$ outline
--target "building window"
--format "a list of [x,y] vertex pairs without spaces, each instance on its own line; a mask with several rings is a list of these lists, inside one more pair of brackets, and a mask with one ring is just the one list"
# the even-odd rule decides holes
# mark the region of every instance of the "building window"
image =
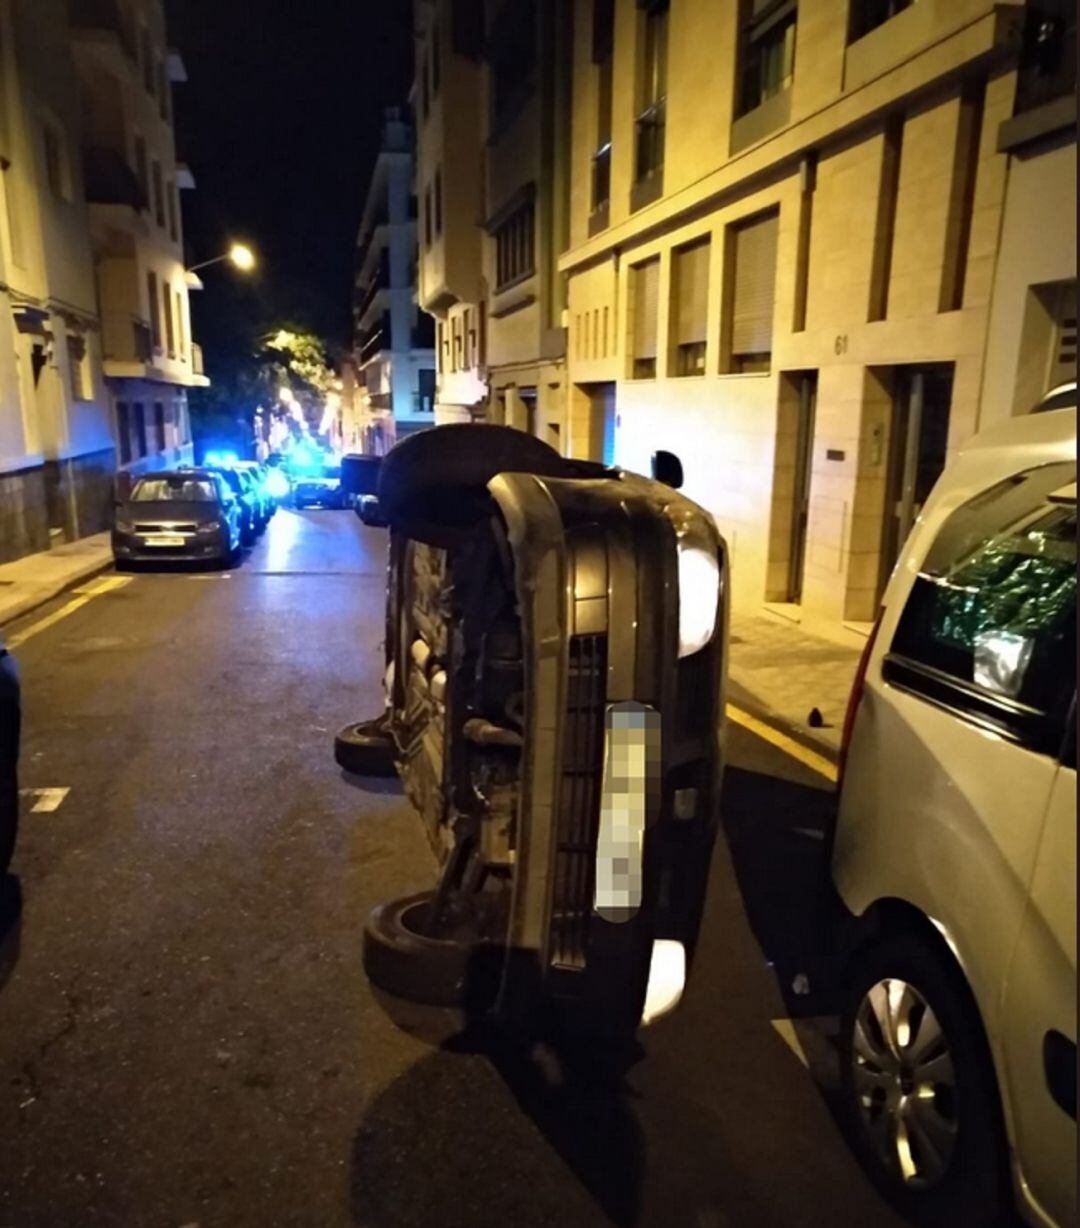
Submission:
[[432,229],[432,191],[430,185],[425,189],[424,202],[424,245],[426,249],[431,246],[433,234]]
[[673,254],[672,290],[670,314],[672,325],[675,372],[678,376],[705,375],[706,366],[706,344],[708,332],[708,288],[711,242],[708,238],[677,250]]
[[124,465],[129,464],[132,459],[131,436],[131,428],[129,408],[126,402],[121,401],[116,404],[117,428],[117,435],[119,447],[120,463]]
[[164,193],[162,173],[162,168],[160,162],[154,161],[152,170],[153,198],[155,220],[160,227],[164,227],[166,222]]
[[179,238],[178,205],[175,187],[171,180],[166,184],[166,199],[168,210],[169,233],[173,243],[178,242]]
[[436,382],[436,374],[434,369],[420,368],[418,372],[418,410],[422,413],[434,413]]
[[167,447],[166,430],[166,421],[164,404],[160,402],[154,402],[154,414],[156,441],[156,450],[161,453],[165,452]]
[[496,248],[496,290],[501,290],[532,275],[535,271],[534,233],[535,229],[534,202],[529,201],[511,214],[494,233]]
[[70,179],[68,173],[64,148],[63,136],[58,128],[47,121],[44,126],[44,150],[46,175],[50,190],[55,197],[62,200],[71,200]]
[[452,354],[451,359],[451,370],[455,372],[462,369],[462,349],[461,320],[455,316],[451,321]]
[[492,106],[492,129],[495,133],[512,118],[533,89],[537,37],[536,0],[514,0],[503,6],[491,30],[488,42],[487,57],[490,70]]
[[441,168],[437,168],[435,173],[433,193],[434,217],[434,233],[436,237],[441,236],[443,229],[443,200]]
[[144,404],[137,401],[134,405],[134,421],[137,449],[137,454],[140,459],[146,457],[148,452],[145,413]]
[[169,85],[165,61],[158,58],[157,65],[159,112],[162,120],[168,123],[170,112]]
[[440,38],[441,34],[439,26],[435,24],[432,29],[430,57],[431,73],[431,89],[433,97],[437,97],[441,84],[441,55]]
[[174,358],[176,353],[175,340],[175,333],[171,292],[168,284],[163,282],[161,285],[168,356]]
[[1028,5],[1018,72],[1014,111],[1017,115],[1075,93],[1077,62],[1077,0],[1038,0],[1038,5]]
[[767,372],[771,365],[779,212],[774,211],[730,228],[728,253],[732,266],[730,278],[730,300],[726,313],[728,336],[727,352],[729,357],[727,368],[730,372]]
[[744,17],[740,33],[740,73],[737,117],[750,112],[772,97],[790,86],[793,78],[797,9],[796,0],[783,0],[778,4],[769,0],[744,0]]
[[158,279],[156,273],[152,271],[147,276],[149,304],[149,311],[152,342],[155,350],[160,351],[162,347],[162,333]]
[[632,330],[632,377],[636,379],[651,379],[657,376],[657,340],[660,260],[655,258],[631,269],[633,319]]
[[147,147],[144,136],[137,135],[135,139],[135,153],[136,173],[142,194],[144,208],[150,208],[150,190]]
[[177,291],[175,295],[175,315],[178,343],[178,355],[182,360],[186,360],[187,350],[187,344],[184,314],[184,302],[182,293]]
[[592,162],[592,191],[591,208],[594,213],[604,208],[609,202],[612,140],[612,108],[614,0],[593,0],[593,57],[597,96],[595,149]]
[[880,26],[913,4],[915,0],[853,0],[850,11],[849,42],[854,41]]
[[144,26],[140,32],[140,39],[143,79],[145,90],[152,95],[154,94],[154,64],[151,37],[148,28]]
[[77,401],[88,401],[92,399],[92,389],[89,369],[86,338],[84,334],[69,332],[65,335],[69,367],[70,381],[73,399]]
[[664,158],[668,24],[668,0],[654,0],[645,6],[643,25],[643,47],[638,94],[639,103],[636,124],[635,178],[639,181],[658,175],[663,166]]

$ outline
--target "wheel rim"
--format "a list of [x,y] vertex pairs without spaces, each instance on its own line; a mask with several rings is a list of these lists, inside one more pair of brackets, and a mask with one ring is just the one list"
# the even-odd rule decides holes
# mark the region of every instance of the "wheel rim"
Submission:
[[948,1172],[955,1149],[957,1130],[955,1073],[950,1044],[933,1009],[917,988],[900,978],[884,978],[866,992],[856,1012],[852,1048],[852,1072],[859,1117],[878,1157],[892,1175],[913,1189],[937,1185]]

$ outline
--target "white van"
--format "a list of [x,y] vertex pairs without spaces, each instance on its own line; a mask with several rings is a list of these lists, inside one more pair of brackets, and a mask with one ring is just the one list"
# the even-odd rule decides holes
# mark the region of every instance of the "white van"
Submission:
[[883,598],[881,616],[861,661],[845,730],[842,787],[831,871],[858,934],[843,1019],[844,1070],[854,1138],[864,1164],[881,1188],[917,1223],[975,1226],[993,1223],[1010,1189],[1026,1222],[1063,1228],[1077,1221],[1076,746],[1076,389],[1071,406],[1017,418],[976,438],[949,467],[929,498]]

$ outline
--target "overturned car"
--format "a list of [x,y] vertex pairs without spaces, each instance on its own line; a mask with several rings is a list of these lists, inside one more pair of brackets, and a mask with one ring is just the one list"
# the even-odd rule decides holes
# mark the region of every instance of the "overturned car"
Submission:
[[676,458],[660,453],[666,482],[563,457],[538,439],[501,426],[442,426],[405,439],[383,462],[377,498],[390,529],[385,710],[378,718],[342,729],[336,740],[336,760],[349,773],[400,775],[439,859],[440,875],[431,891],[377,907],[364,930],[364,964],[373,985],[412,1001],[527,1018],[601,1038],[629,1037],[640,1023],[677,1002],[698,936],[715,833],[723,757],[728,571],[725,546],[708,514],[673,489],[682,478]]

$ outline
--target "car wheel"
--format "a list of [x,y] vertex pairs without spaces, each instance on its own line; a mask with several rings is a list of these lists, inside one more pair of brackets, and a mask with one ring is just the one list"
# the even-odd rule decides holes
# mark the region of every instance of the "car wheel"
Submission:
[[972,1228],[997,1224],[1007,1197],[1007,1171],[1000,1106],[991,1057],[976,1007],[958,971],[926,942],[909,934],[884,940],[865,953],[851,979],[842,1020],[843,1076],[846,1108],[856,1152],[874,1183],[911,1222],[938,1228],[961,1223]]
[[363,932],[363,962],[366,975],[373,985],[396,998],[431,1006],[489,1008],[497,985],[498,944],[482,941],[466,907],[452,903],[437,935],[427,932],[437,893],[431,891],[382,904],[373,910]]
[[391,777],[396,776],[395,757],[395,743],[389,731],[386,715],[372,720],[351,724],[344,727],[335,735],[334,752],[335,761],[345,771],[358,776]]

